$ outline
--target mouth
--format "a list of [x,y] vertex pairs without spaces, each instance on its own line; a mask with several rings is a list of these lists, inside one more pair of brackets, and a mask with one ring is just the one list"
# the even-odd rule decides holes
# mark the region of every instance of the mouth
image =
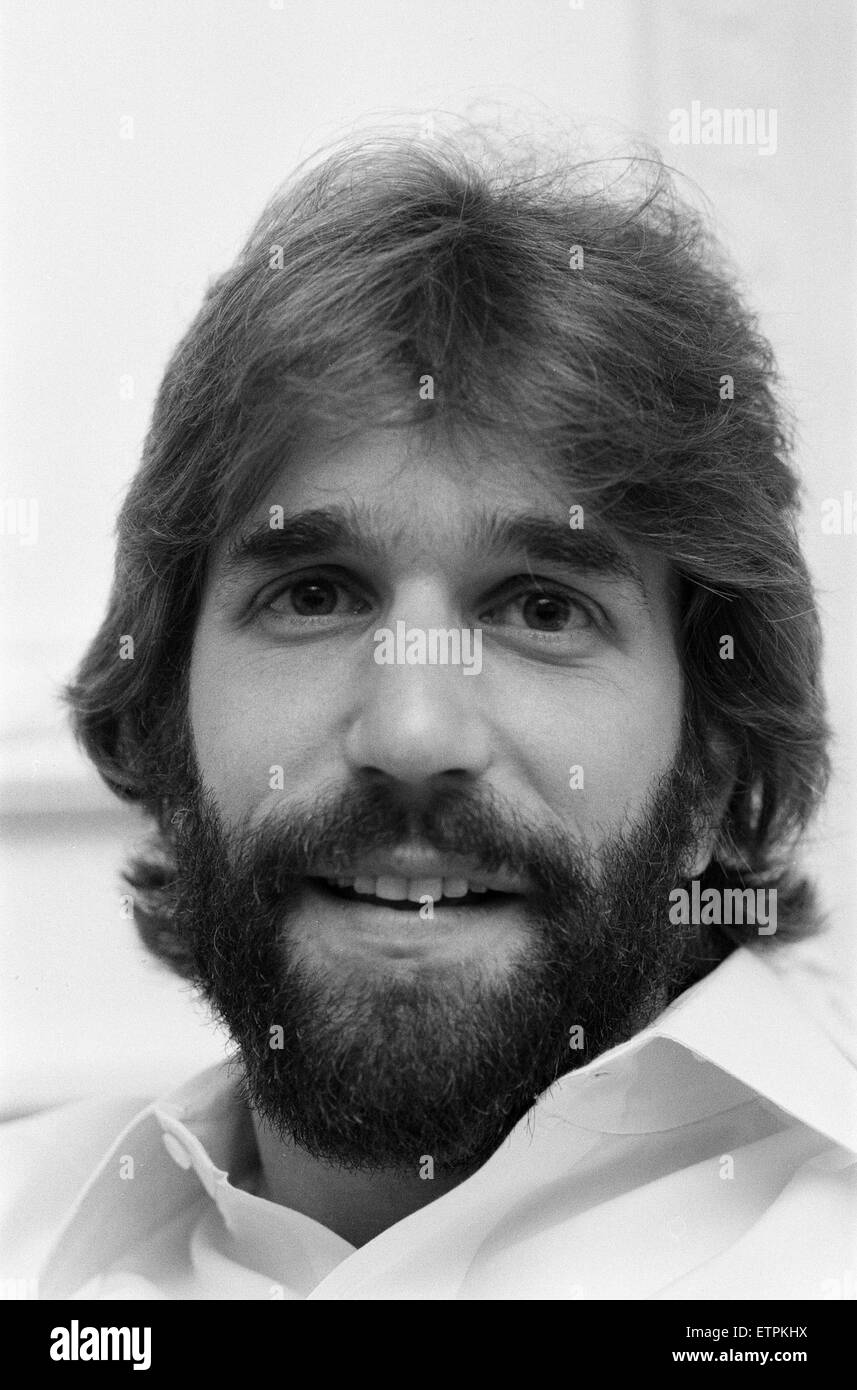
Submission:
[[329,972],[339,960],[349,969],[392,970],[455,969],[478,960],[481,970],[499,969],[527,937],[529,880],[504,869],[493,871],[469,858],[404,849],[363,856],[359,862],[317,865],[304,880],[306,892],[301,927],[294,927],[307,957],[315,957]]
[[316,890],[332,898],[410,913],[430,902],[434,909],[465,908],[498,909],[521,895],[491,888],[475,879],[455,878],[430,878],[408,879],[396,876],[359,876],[354,878],[344,877],[318,877],[310,880]]

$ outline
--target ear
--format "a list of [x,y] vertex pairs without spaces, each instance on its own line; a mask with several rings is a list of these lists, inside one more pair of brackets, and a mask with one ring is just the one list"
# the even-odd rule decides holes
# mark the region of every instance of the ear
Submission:
[[714,729],[705,740],[705,755],[710,781],[704,804],[700,809],[695,835],[686,855],[682,868],[686,879],[699,878],[709,866],[719,839],[723,820],[737,782],[738,752],[721,730]]
[[689,849],[682,867],[683,877],[688,880],[697,879],[704,873],[711,861],[717,838],[717,828],[710,826],[703,827],[697,836],[694,843]]

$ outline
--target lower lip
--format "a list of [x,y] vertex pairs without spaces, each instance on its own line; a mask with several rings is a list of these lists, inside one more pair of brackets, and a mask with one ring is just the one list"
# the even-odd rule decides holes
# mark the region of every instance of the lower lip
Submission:
[[455,906],[455,899],[443,899],[433,904],[433,917],[421,916],[421,904],[413,902],[411,911],[340,897],[318,880],[305,880],[301,904],[296,916],[302,916],[301,907],[314,919],[307,934],[315,945],[321,945],[319,934],[339,953],[364,953],[368,950],[398,958],[455,957],[484,953],[496,958],[504,938],[511,936],[519,940],[525,925],[525,907],[522,897],[511,895],[492,895],[482,904]]

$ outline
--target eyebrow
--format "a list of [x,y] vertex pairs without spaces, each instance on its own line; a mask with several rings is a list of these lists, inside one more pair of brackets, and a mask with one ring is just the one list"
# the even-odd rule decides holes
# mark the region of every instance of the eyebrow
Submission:
[[[332,552],[344,552],[361,556],[367,562],[378,562],[392,548],[406,539],[405,526],[389,527],[377,513],[355,507],[314,508],[282,519],[282,525],[274,528],[266,518],[229,540],[216,568],[215,589],[225,599],[250,575],[270,571],[288,561],[308,559]],[[630,554],[599,526],[576,530],[540,513],[493,517],[485,514],[475,519],[462,536],[461,551],[469,555],[492,555],[498,553],[523,553],[529,562],[557,564],[575,571],[627,582],[635,589],[641,602],[648,608],[649,602],[643,575]]]

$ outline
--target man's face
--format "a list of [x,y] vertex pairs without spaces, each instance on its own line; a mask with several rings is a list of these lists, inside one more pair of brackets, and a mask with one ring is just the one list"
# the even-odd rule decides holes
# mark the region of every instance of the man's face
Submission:
[[[666,563],[640,549],[617,545],[588,513],[569,515],[576,498],[558,479],[510,451],[432,445],[415,432],[376,432],[337,450],[318,447],[292,459],[262,501],[212,557],[192,654],[188,710],[201,803],[180,855],[179,914],[198,954],[201,980],[240,1042],[259,1110],[322,1153],[324,1133],[301,1125],[300,1068],[294,1056],[313,1037],[314,1092],[330,1081],[329,1111],[366,1100],[355,1134],[386,1115],[387,1134],[363,1150],[343,1138],[339,1155],[355,1162],[403,1162],[410,1143],[443,1149],[453,1081],[460,1080],[459,1108],[475,1107],[505,1048],[509,1070],[489,1135],[465,1114],[446,1138],[450,1164],[485,1151],[552,1078],[642,1025],[674,978],[681,951],[667,922],[666,897],[693,845],[691,822],[700,787],[682,753],[683,685],[675,638],[676,600]],[[416,633],[465,632],[459,665],[420,659]],[[589,1032],[587,1047],[569,1053],[566,1034],[576,1022]],[[351,1066],[353,1075],[338,1104],[334,1087]],[[432,1082],[429,1055],[451,1073]],[[393,633],[382,662],[379,629]],[[507,1094],[522,1074],[525,1094]],[[481,629],[481,664],[472,658]]]

